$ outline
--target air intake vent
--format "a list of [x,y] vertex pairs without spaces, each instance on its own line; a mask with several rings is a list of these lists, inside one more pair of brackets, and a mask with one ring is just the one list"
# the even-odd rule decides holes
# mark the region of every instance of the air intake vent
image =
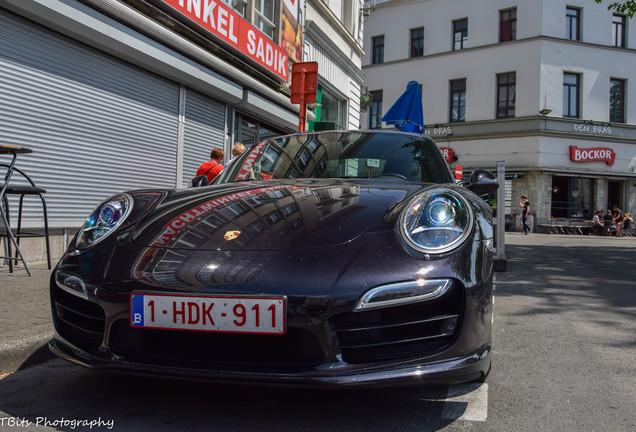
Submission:
[[359,363],[401,358],[432,356],[450,347],[458,333],[463,315],[463,291],[454,285],[446,294],[433,300],[399,306],[359,312],[353,312],[334,316],[330,322],[333,330],[338,336],[340,349],[344,360],[349,363]]
[[56,286],[52,288],[52,296],[53,308],[55,315],[55,323],[57,332],[65,339],[76,346],[90,352],[99,348],[103,342],[105,323],[105,315],[103,310],[99,305],[82,299],[74,295],[67,293]]

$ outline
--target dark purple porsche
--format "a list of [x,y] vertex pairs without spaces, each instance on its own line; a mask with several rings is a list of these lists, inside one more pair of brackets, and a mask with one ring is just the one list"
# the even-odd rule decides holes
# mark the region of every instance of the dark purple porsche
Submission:
[[217,381],[274,384],[339,386],[438,384],[477,380],[486,376],[490,367],[491,336],[493,227],[490,207],[476,195],[494,191],[498,185],[491,174],[476,170],[467,185],[456,184],[436,145],[427,136],[397,132],[333,131],[282,136],[259,143],[223,171],[210,186],[202,179],[193,179],[197,187],[174,190],[139,190],[118,194],[101,203],[80,229],[51,276],[51,302],[56,333],[49,346],[57,356],[90,368]]

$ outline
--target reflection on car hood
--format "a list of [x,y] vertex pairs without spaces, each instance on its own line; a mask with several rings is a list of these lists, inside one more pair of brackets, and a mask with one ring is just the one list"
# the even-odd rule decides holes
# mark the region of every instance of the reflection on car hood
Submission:
[[355,239],[379,220],[395,205],[422,188],[422,184],[378,180],[304,179],[233,183],[171,192],[137,227],[134,236],[135,243],[158,248],[212,250],[256,250],[327,247],[345,243]]

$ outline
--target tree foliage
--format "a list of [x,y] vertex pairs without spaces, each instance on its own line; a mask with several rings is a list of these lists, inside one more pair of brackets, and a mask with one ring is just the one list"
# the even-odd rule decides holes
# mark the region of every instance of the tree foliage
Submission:
[[[608,5],[608,10],[614,10],[619,13],[627,15],[632,19],[636,13],[636,0],[627,0],[622,2],[613,2]],[[602,3],[604,0],[596,0],[596,3]]]

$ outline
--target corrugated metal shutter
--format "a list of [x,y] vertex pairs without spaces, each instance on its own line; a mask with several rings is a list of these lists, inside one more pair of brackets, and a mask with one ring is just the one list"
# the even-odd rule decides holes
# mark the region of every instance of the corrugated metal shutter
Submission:
[[[35,153],[19,157],[17,166],[25,170],[40,186],[45,188],[51,226],[68,227],[81,225],[90,211],[105,198],[120,191],[153,186],[172,187],[176,184],[176,164],[178,128],[178,85],[0,9],[0,141],[5,144],[19,145],[33,149]],[[39,224],[39,207],[35,203],[27,208],[29,225]]]
[[214,147],[224,149],[225,125],[225,105],[191,89],[187,89],[185,100],[184,142],[183,159],[183,172],[182,185],[188,185],[200,164],[210,159],[210,152]]

